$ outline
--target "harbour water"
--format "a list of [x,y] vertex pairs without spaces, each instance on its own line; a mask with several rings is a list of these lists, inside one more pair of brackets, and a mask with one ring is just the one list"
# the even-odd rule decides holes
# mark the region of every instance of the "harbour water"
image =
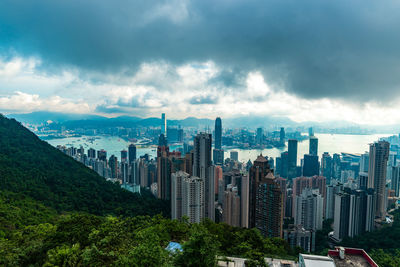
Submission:
[[[343,152],[352,153],[363,153],[369,150],[369,144],[377,140],[382,137],[393,135],[393,134],[354,135],[339,134],[318,134],[314,135],[318,138],[318,152],[320,156],[325,152],[329,152],[330,154]],[[110,156],[113,154],[120,158],[120,151],[124,149],[127,150],[130,143],[118,137],[110,136],[97,136],[92,142],[88,141],[89,137],[84,136],[80,137],[76,137],[57,139],[45,140],[53,146],[62,145],[78,147],[82,146],[86,149],[93,148],[97,150],[103,149],[107,151],[107,155]],[[246,162],[249,160],[254,161],[259,154],[275,158],[275,157],[279,157],[281,153],[287,150],[287,146],[282,148],[256,149],[225,149],[225,157],[229,157],[231,151],[238,151],[239,161]],[[156,146],[142,147],[137,147],[137,156],[148,154],[152,157],[156,157]],[[307,154],[309,149],[309,141],[307,140],[298,143],[298,164],[300,164],[300,160],[304,154]],[[171,151],[178,148],[180,146],[170,146]]]

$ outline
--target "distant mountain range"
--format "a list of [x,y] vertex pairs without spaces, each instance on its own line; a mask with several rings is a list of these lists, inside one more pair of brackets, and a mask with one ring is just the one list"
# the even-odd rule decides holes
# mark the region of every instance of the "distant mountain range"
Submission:
[[[98,115],[65,113],[42,111],[22,114],[10,114],[6,117],[13,118],[23,123],[34,124],[38,125],[43,124],[50,120],[59,126],[64,125],[67,129],[84,128],[132,127],[138,126],[151,127],[158,127],[161,123],[161,118],[154,117],[144,118],[133,116],[122,116],[111,118]],[[317,130],[336,129],[351,129],[362,132],[367,131],[372,132],[376,131],[381,133],[396,132],[400,129],[400,125],[375,126],[367,125],[361,125],[344,121],[314,122],[310,121],[298,123],[286,117],[280,116],[262,116],[248,115],[238,117],[226,118],[222,118],[223,127],[232,128],[236,128],[245,127],[254,129],[259,127],[263,127],[269,130],[276,129],[280,127],[287,127],[295,129],[305,130],[309,127],[313,127]],[[214,120],[205,118],[188,117],[184,119],[175,119],[167,120],[167,125],[172,126],[193,127],[201,129],[214,128]]]

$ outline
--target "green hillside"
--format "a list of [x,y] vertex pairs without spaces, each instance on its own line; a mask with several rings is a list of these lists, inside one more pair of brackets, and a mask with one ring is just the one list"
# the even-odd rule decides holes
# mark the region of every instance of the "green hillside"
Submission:
[[147,191],[143,191],[142,195],[132,193],[122,189],[117,185],[107,181],[96,173],[58,150],[39,138],[15,120],[6,118],[0,114],[0,189],[23,194],[28,196],[58,211],[81,211],[99,215],[111,214],[116,215],[134,216],[139,215],[169,214],[169,204],[155,198]]

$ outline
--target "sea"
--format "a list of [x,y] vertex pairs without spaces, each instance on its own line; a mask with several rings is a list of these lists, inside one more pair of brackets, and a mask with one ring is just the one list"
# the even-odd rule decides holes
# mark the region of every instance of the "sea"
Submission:
[[[369,151],[369,144],[379,140],[380,138],[390,136],[394,134],[379,134],[353,135],[345,134],[314,134],[318,139],[318,153],[320,158],[325,151],[331,154],[345,152],[359,154]],[[121,150],[127,150],[130,142],[115,136],[83,136],[79,137],[73,137],[45,140],[54,147],[58,145],[73,146],[79,148],[81,145],[85,150],[92,148],[98,150],[103,149],[107,151],[107,156],[116,155],[119,159]],[[259,154],[275,158],[280,156],[282,152],[287,151],[287,142],[285,147],[279,148],[251,149],[227,148],[223,148],[225,152],[225,158],[229,157],[231,151],[237,151],[240,162],[254,161]],[[137,151],[137,157],[147,154],[154,158],[156,155],[156,146],[138,146]],[[300,165],[300,160],[304,154],[309,154],[309,141],[305,140],[298,143],[298,151],[297,155],[298,161]],[[178,149],[182,145],[170,145],[170,151]]]

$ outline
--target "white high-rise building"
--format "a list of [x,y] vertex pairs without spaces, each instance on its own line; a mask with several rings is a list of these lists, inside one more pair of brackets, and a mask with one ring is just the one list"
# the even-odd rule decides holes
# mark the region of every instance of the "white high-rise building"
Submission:
[[191,176],[183,171],[179,171],[175,173],[172,173],[171,178],[171,218],[174,219],[180,219],[182,216],[182,197],[183,199],[182,190],[183,186],[182,188],[183,180],[187,179]]
[[191,177],[189,178],[183,178],[182,183],[182,216],[186,216],[189,218],[189,222],[194,223],[199,223],[205,217],[204,192],[204,180],[198,177]]
[[296,196],[295,207],[294,221],[295,225],[301,225],[307,230],[318,230],[322,229],[323,215],[323,205],[324,201],[322,196],[318,192],[318,190],[314,190],[309,188],[303,190],[300,196]]

